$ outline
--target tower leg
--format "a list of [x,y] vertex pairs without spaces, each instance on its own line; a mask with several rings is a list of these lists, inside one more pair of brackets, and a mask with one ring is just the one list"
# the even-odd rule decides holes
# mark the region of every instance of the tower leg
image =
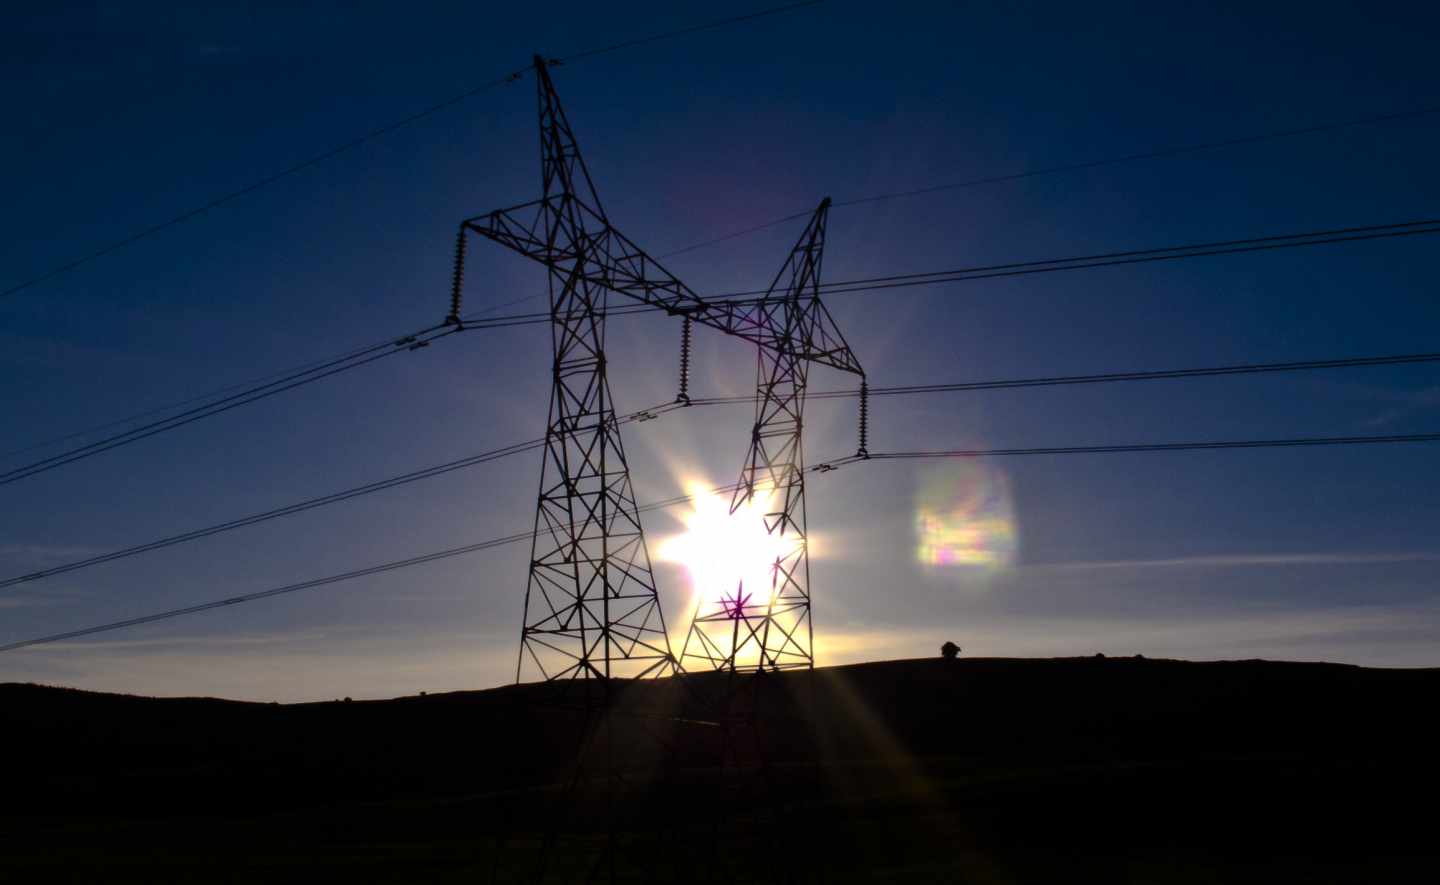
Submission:
[[584,279],[551,266],[553,383],[516,679],[643,677],[671,673],[674,663],[606,377],[603,292]]
[[766,295],[755,307],[754,322],[772,333],[778,347],[760,347],[755,418],[750,447],[730,509],[731,514],[762,502],[764,525],[777,551],[765,586],[747,587],[741,582],[733,594],[700,603],[681,654],[682,666],[706,665],[718,669],[780,670],[813,667],[809,566],[804,487],[802,432],[808,367],[818,341],[825,340],[826,319],[819,301],[818,284],[829,200],[823,201]]

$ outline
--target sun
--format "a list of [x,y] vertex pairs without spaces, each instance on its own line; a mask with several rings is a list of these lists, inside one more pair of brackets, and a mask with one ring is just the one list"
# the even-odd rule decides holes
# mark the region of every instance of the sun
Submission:
[[772,510],[773,493],[758,493],[731,514],[731,496],[717,493],[702,483],[688,481],[685,486],[692,499],[692,511],[684,516],[685,531],[663,540],[657,549],[659,559],[684,566],[690,577],[694,610],[733,603],[741,597],[747,606],[763,606],[769,602],[772,591],[776,563],[793,551],[800,542],[797,538],[771,534],[767,529],[765,516]]

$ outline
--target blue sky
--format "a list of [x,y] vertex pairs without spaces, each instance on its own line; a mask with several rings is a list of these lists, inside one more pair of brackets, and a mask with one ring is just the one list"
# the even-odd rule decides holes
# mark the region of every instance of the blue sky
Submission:
[[[1191,5],[827,4],[560,66],[553,74],[612,220],[633,239],[659,254],[836,200],[1406,110],[1440,102],[1431,56],[1436,11],[1415,4]],[[946,637],[981,655],[1094,653],[1338,660],[1375,665],[1439,665],[1440,611],[1436,449],[1420,446],[999,459],[967,470],[929,462],[869,463],[817,477],[808,489],[820,662],[931,654]],[[7,181],[0,272],[6,286],[528,62],[710,20],[716,9],[647,3],[495,10],[468,4],[185,8],[61,6],[19,14],[0,41],[8,122],[0,150]],[[0,303],[0,450],[11,450],[436,322],[444,313],[457,220],[539,196],[532,80],[500,88]],[[1440,311],[1425,237],[835,297],[830,307],[877,386],[1430,351]],[[538,436],[545,423],[549,339],[543,326],[472,333],[0,489],[0,571],[13,575]],[[1440,115],[833,210],[824,275],[837,279],[1433,217],[1440,202]],[[0,657],[0,677],[149,693],[289,699],[378,696],[499,684],[512,677],[525,575],[524,544],[255,604]],[[539,457],[526,456],[0,594],[0,642],[317,577],[529,528]],[[1440,431],[1440,373],[1425,366],[888,399],[874,403],[872,447],[891,450]],[[677,495],[687,479],[732,483],[748,438],[749,409],[721,405],[624,428],[641,501]],[[1003,568],[931,567],[917,561],[916,509],[938,489],[985,487],[1015,527],[1015,559]],[[612,388],[623,411],[672,398],[679,328],[661,316],[611,321]],[[682,255],[667,264],[701,294],[764,286],[800,229],[798,222]],[[467,310],[543,291],[539,270],[501,248],[472,243]],[[742,394],[753,384],[753,354],[737,342],[699,334],[695,393]],[[853,402],[812,404],[806,457],[818,461],[854,450]],[[667,615],[679,621],[686,575],[659,565]],[[653,545],[679,528],[678,513],[646,515]],[[816,370],[817,389],[848,382]]]

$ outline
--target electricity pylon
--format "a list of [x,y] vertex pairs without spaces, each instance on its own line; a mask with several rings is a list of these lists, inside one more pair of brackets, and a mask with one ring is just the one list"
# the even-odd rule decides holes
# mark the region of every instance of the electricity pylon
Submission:
[[[864,372],[816,298],[827,199],[765,298],[723,302],[703,300],[611,224],[602,206],[542,57],[533,62],[539,97],[542,191],[540,199],[466,219],[460,226],[449,322],[459,327],[466,237],[473,232],[545,265],[548,273],[553,355],[551,397],[516,679],[531,671],[546,680],[586,679],[585,720],[571,793],[581,790],[588,741],[597,740],[605,762],[607,845],[591,875],[614,879],[621,838],[616,829],[616,793],[632,776],[622,776],[611,713],[611,678],[664,675],[678,669],[667,635],[606,376],[604,327],[608,292],[634,298],[686,319],[686,329],[697,323],[752,343],[761,353],[762,393],[746,501],[762,486],[784,489],[784,507],[772,531],[804,530],[803,489],[798,473],[781,465],[797,459],[806,367],[813,362],[860,375]],[[805,655],[809,661],[808,581],[793,583],[804,595]],[[598,721],[590,701],[592,684],[604,700]]]
[[466,234],[476,233],[543,264],[548,269],[553,353],[551,401],[516,680],[530,670],[544,679],[638,677],[672,673],[677,663],[669,644],[608,385],[604,349],[605,300],[607,291],[634,298],[756,345],[764,353],[783,354],[786,364],[800,359],[863,375],[848,346],[835,347],[825,334],[795,335],[775,319],[776,306],[766,301],[705,301],[611,224],[604,211],[544,61],[534,57],[539,102],[542,198],[464,220],[459,233],[450,322],[458,324]]
[[813,655],[802,433],[809,363],[821,362],[864,377],[863,370],[818,295],[829,199],[822,201],[763,298],[749,309],[753,323],[770,334],[778,346],[759,348],[756,412],[749,451],[730,505],[730,514],[764,503],[763,522],[777,552],[763,586],[746,586],[742,577],[734,593],[699,603],[682,650],[681,666],[697,663],[721,670],[780,670],[813,667]]
[[[457,274],[467,229],[500,243],[544,264],[548,270],[553,353],[552,389],[516,680],[529,671],[544,679],[661,675],[673,670],[674,663],[607,379],[604,343],[605,291],[650,285],[645,256],[611,227],[543,62],[537,55],[534,68],[538,84],[543,197],[537,201],[466,220],[460,232]],[[659,288],[674,282],[668,274],[656,282]]]

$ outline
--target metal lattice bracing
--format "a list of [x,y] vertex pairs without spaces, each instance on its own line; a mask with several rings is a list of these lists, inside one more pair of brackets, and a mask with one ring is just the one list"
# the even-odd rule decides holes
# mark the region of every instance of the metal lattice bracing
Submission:
[[[535,67],[539,88],[543,198],[519,210],[505,210],[467,221],[463,227],[508,246],[548,267],[552,323],[553,383],[525,606],[517,680],[532,675],[542,679],[639,677],[672,673],[675,659],[671,651],[608,384],[604,348],[605,296],[611,279],[645,270],[643,263],[622,273],[616,265],[625,260],[613,251],[614,236],[542,60]],[[518,213],[532,216],[518,228]]]
[[[818,208],[765,296],[747,310],[751,323],[779,346],[760,348],[755,419],[750,447],[730,509],[732,515],[761,504],[764,523],[776,553],[763,586],[737,585],[735,592],[712,600],[700,600],[682,652],[681,666],[701,665],[726,670],[777,670],[813,667],[802,435],[807,373],[811,362],[822,362],[860,374],[859,365],[819,297],[819,282],[829,204],[828,197]],[[829,354],[829,360],[816,360],[813,354]]]
[[[762,392],[756,439],[750,493],[798,463],[805,366],[812,362],[863,376],[863,370],[816,295],[827,199],[766,297],[744,301],[705,301],[611,224],[603,209],[544,62],[537,56],[543,196],[538,200],[467,219],[462,223],[449,322],[457,324],[465,234],[476,233],[544,264],[550,277],[553,383],[517,678],[531,672],[543,679],[662,675],[675,669],[608,386],[604,348],[605,297],[613,291],[756,345],[761,354]],[[804,534],[803,483],[787,491],[773,531]],[[809,662],[808,584],[803,545],[784,599],[803,591],[804,655]]]

